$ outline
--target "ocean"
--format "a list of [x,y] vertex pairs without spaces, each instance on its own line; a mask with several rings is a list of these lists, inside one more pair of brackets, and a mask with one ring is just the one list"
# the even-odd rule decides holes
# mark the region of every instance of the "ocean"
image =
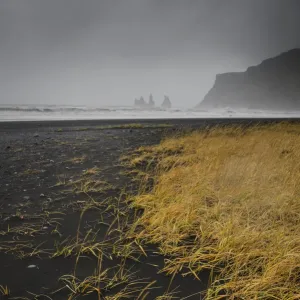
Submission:
[[191,109],[174,108],[169,110],[158,109],[140,109],[133,107],[120,106],[96,108],[95,107],[75,106],[41,105],[0,105],[0,121],[25,121],[78,120],[93,120],[126,119],[160,119],[193,118],[300,118],[300,111],[282,111],[260,110],[252,110],[248,109],[238,110],[230,108],[222,109],[216,109],[208,111],[199,111]]

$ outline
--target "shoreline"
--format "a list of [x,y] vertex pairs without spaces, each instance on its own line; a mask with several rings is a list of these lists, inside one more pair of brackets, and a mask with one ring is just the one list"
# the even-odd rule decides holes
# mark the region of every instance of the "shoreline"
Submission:
[[38,127],[36,128],[47,127],[58,127],[103,126],[126,124],[155,124],[186,125],[192,125],[193,127],[200,126],[202,127],[208,125],[219,125],[242,124],[249,124],[249,125],[257,123],[265,124],[270,123],[274,123],[287,121],[296,122],[300,121],[300,118],[292,118],[288,117],[282,118],[260,118],[262,117],[254,118],[235,118],[230,118],[169,118],[157,118],[147,119],[143,118],[139,119],[106,119],[98,120],[100,119],[77,120],[48,120],[20,121],[19,120],[13,121],[0,121],[0,131],[4,129],[12,129],[20,127],[24,129]]

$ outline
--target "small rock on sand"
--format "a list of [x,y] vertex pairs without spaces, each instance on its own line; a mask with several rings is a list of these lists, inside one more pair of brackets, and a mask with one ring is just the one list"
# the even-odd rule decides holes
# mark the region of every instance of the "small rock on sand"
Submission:
[[23,199],[28,201],[29,199],[30,201],[30,197],[28,196],[24,196]]
[[37,266],[37,265],[30,265],[26,267],[29,269],[39,268]]

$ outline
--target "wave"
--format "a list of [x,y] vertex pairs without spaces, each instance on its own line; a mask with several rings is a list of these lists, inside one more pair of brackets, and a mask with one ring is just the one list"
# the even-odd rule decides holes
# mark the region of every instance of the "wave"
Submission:
[[[136,112],[143,111],[165,111],[165,109],[159,108],[148,109],[144,109],[133,107],[106,107],[102,108],[78,107],[72,106],[68,107],[64,106],[10,106],[6,105],[8,106],[0,106],[0,112],[19,112],[48,113],[81,113],[104,112],[102,113],[109,112],[116,112],[120,111],[129,112],[138,111]],[[174,111],[178,112],[181,110],[175,110]]]
[[74,107],[59,107],[53,108],[31,107],[0,107],[0,111],[5,112],[5,111],[10,112],[30,112],[45,113],[64,112],[79,112],[98,111],[111,111],[108,109],[89,109]]
[[32,108],[28,108],[12,107],[0,107],[0,111],[14,111],[18,112],[22,111],[27,112],[41,112],[45,111],[44,112],[48,111],[50,112],[53,110],[49,109],[44,109]]

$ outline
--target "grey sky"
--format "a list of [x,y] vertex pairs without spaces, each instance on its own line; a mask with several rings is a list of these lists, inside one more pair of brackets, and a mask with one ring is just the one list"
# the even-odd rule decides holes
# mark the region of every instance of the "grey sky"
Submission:
[[110,105],[131,105],[135,97],[143,95],[147,98],[151,91],[155,100],[159,104],[167,93],[176,106],[192,107],[197,104],[212,85],[216,73],[242,70],[266,58],[296,47],[300,47],[300,0],[116,0],[1,0],[0,8],[0,103],[49,104],[80,104],[93,106]]

